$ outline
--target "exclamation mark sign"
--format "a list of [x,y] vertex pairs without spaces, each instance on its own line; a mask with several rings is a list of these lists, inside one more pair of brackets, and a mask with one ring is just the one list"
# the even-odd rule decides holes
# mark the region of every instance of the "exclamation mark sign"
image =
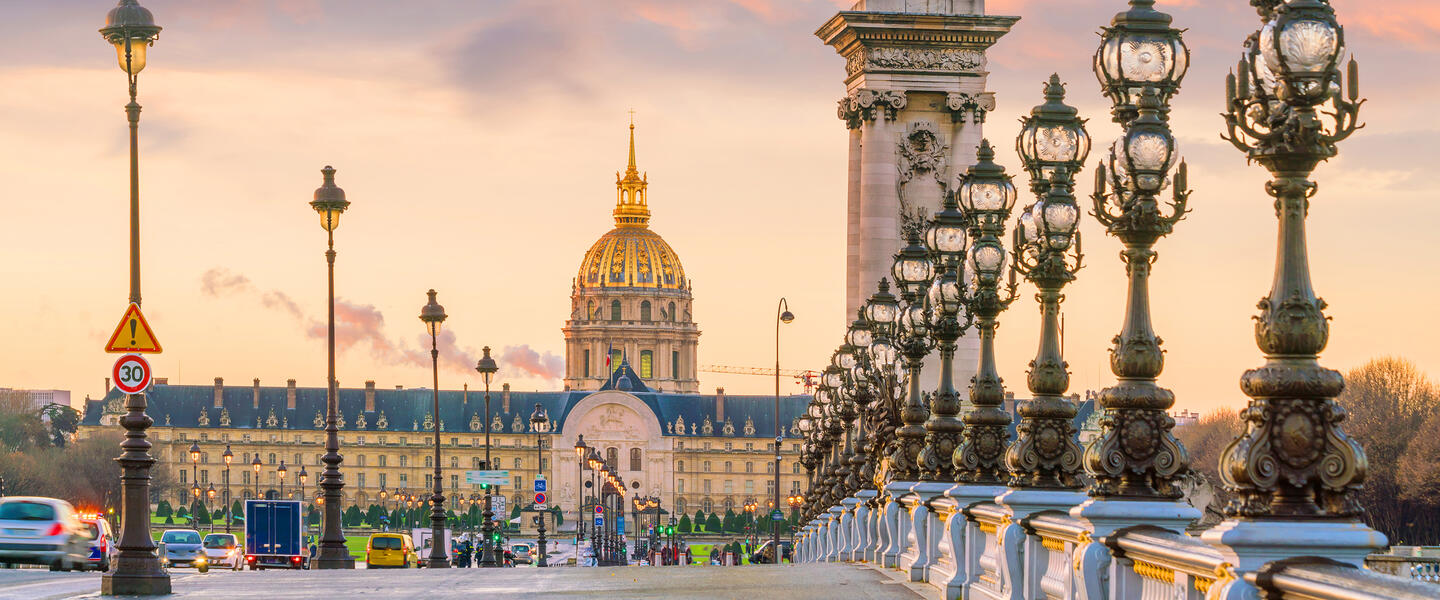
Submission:
[[136,343],[137,320],[133,318],[129,320],[130,334],[130,345],[133,347]]

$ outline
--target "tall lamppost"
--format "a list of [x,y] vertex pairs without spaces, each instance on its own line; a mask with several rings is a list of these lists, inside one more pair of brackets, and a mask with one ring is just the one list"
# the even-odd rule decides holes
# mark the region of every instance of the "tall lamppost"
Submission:
[[1083,260],[1078,232],[1079,211],[1071,190],[1073,174],[1081,167],[1089,149],[1089,138],[1075,109],[1063,103],[1065,89],[1057,74],[1051,76],[1045,88],[1045,103],[1035,107],[1025,119],[1017,143],[1019,154],[1031,176],[1031,189],[1040,198],[1023,214],[1015,235],[1014,268],[1037,287],[1042,319],[1040,343],[1027,378],[1033,398],[1018,410],[1021,417],[1017,440],[1007,448],[1006,460],[1011,474],[1010,487],[1072,490],[1080,486],[1081,452],[1072,422],[1077,408],[1062,396],[1069,386],[1069,376],[1059,340],[1059,315],[1063,287],[1075,278]]
[[254,457],[251,464],[255,487],[255,499],[261,499],[260,494],[260,478],[259,476],[262,468],[262,464],[259,457],[259,453],[257,452]]
[[[123,504],[119,551],[114,569],[102,576],[101,592],[106,595],[158,595],[171,593],[170,578],[161,568],[150,529],[150,471],[156,460],[148,453],[151,445],[146,438],[146,431],[153,423],[153,419],[146,415],[147,399],[144,393],[126,394],[126,414],[118,421],[126,431],[125,440],[121,443],[122,455],[116,459],[122,469],[121,479]],[[129,302],[141,304],[139,241],[139,197],[138,126],[141,107],[137,101],[138,75],[145,66],[148,46],[157,38],[161,28],[155,24],[152,13],[138,4],[137,0],[122,0],[106,15],[106,26],[99,30],[106,41],[115,47],[119,65],[127,75],[129,102],[125,107],[129,128],[130,174],[130,278]]]
[[206,495],[207,501],[205,507],[207,519],[210,521],[210,526],[209,531],[214,532],[213,514],[209,507],[214,501],[217,492],[212,482],[206,490]]
[[[775,505],[778,511],[780,493],[781,448],[783,441],[782,428],[780,416],[780,333],[781,325],[791,323],[794,319],[794,315],[789,311],[786,299],[782,297],[777,305],[777,313],[775,343],[776,352],[775,381],[774,424],[775,438],[774,445],[774,493]],[[779,539],[778,528],[774,540],[778,552]]]
[[[1344,48],[1343,31],[1330,5],[1318,0],[1257,2],[1265,26],[1247,39],[1238,71],[1227,78],[1227,140],[1272,174],[1265,190],[1274,197],[1278,226],[1278,249],[1271,292],[1258,305],[1254,337],[1266,360],[1264,365],[1243,374],[1240,387],[1252,399],[1244,414],[1245,431],[1223,451],[1219,465],[1223,484],[1238,497],[1224,511],[1232,519],[1205,533],[1206,540],[1223,546],[1250,527],[1268,543],[1279,543],[1269,531],[1291,536],[1299,528],[1354,528],[1361,508],[1355,496],[1366,478],[1367,462],[1363,448],[1340,429],[1346,412],[1333,400],[1345,387],[1341,373],[1318,364],[1318,354],[1327,345],[1329,322],[1312,287],[1305,230],[1305,217],[1318,185],[1309,178],[1317,164],[1338,154],[1336,145],[1359,128],[1358,65],[1352,57],[1343,76],[1338,65]],[[1306,539],[1325,539],[1325,554],[1356,564],[1376,541],[1383,547],[1385,538],[1370,530],[1360,540],[1355,533],[1310,533]],[[1300,521],[1294,527],[1274,527],[1274,520]]]
[[188,451],[192,464],[192,473],[191,477],[192,487],[192,492],[198,492],[193,495],[198,501],[199,480],[198,477],[198,466],[201,455],[201,452],[197,442],[193,442]]
[[419,318],[425,324],[432,339],[432,367],[433,387],[432,394],[434,463],[431,518],[432,542],[428,564],[428,568],[450,568],[450,561],[445,548],[444,537],[446,516],[444,506],[445,498],[442,485],[440,419],[438,389],[438,334],[447,316],[442,306],[437,303],[435,290],[431,289],[427,291],[429,301],[422,308]]
[[288,470],[283,459],[282,459],[276,471],[277,477],[279,481],[279,499],[283,500],[286,499],[284,488],[285,480],[288,473]]
[[897,376],[897,365],[903,351],[908,391],[898,412],[902,424],[895,432],[896,437],[891,458],[893,472],[892,481],[917,481],[919,474],[917,461],[927,432],[923,426],[929,415],[921,396],[919,372],[928,349],[927,340],[904,335],[902,330],[898,347],[893,337],[900,312],[899,302],[889,290],[888,280],[881,278],[876,292],[866,303],[863,314],[872,341],[868,349],[867,364],[872,367],[871,373],[883,394],[890,394],[901,380]]
[[[493,463],[491,459],[491,416],[490,387],[494,374],[499,370],[496,362],[490,355],[490,348],[486,345],[483,349],[483,356],[477,363],[476,370],[481,374],[485,387],[484,397],[486,414],[485,423],[486,463],[487,469],[493,468]],[[493,535],[494,531],[493,518],[494,517],[491,491],[487,486],[483,516],[482,532],[484,536],[480,566],[485,567],[497,567],[501,566],[494,547]]]
[[327,232],[327,249],[326,253],[328,286],[327,307],[327,405],[325,454],[321,458],[325,465],[318,486],[323,489],[326,500],[323,506],[322,535],[318,547],[318,556],[312,563],[316,569],[354,569],[354,561],[346,547],[341,518],[344,482],[340,468],[343,458],[339,452],[338,429],[338,393],[335,371],[335,269],[334,231],[339,226],[341,216],[350,204],[343,190],[334,183],[335,169],[327,165],[321,170],[323,178],[322,186],[315,190],[310,206],[320,215],[322,228]]
[[225,464],[224,485],[223,501],[225,505],[226,533],[230,533],[233,515],[230,486],[230,471],[234,456],[228,443],[222,457]]
[[1003,168],[993,162],[994,152],[988,140],[982,140],[975,162],[963,178],[956,197],[948,200],[957,202],[966,216],[971,240],[967,255],[966,309],[975,319],[981,343],[979,361],[970,391],[971,410],[965,414],[962,442],[952,455],[958,481],[975,486],[998,486],[1006,484],[1007,470],[1003,462],[1008,444],[1010,417],[1003,409],[1005,390],[996,365],[994,342],[998,316],[1017,298],[1017,284],[1014,270],[1009,270],[1005,293],[1001,293],[1002,275],[1007,269],[1007,252],[1003,242],[1006,224],[1017,197],[1016,188]]
[[584,487],[583,474],[586,467],[585,458],[588,448],[583,439],[583,434],[579,434],[574,449],[577,459],[577,485],[576,489],[577,499],[576,540],[575,544],[577,567],[579,562],[579,547],[583,539],[585,519],[584,508]]
[[[535,403],[535,409],[529,420],[532,425],[532,429],[537,433],[537,476],[543,477],[543,455],[544,439],[543,434],[546,430],[549,422],[548,415],[541,403]],[[545,511],[541,510],[539,516],[538,539],[537,543],[539,554],[538,567],[548,567],[546,547],[545,529]]]
[[[299,497],[302,507],[306,507],[308,500],[305,491],[305,485],[308,479],[308,474],[303,464],[298,474],[298,478],[300,485]],[[305,534],[308,540],[309,530],[308,518],[302,516],[304,525]],[[383,494],[382,496],[382,504],[383,502]]]

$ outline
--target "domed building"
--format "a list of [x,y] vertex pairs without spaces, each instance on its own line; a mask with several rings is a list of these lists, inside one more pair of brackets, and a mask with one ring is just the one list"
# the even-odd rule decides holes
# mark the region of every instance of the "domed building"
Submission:
[[628,164],[624,174],[616,173],[617,196],[614,211],[615,228],[601,236],[586,252],[572,287],[572,315],[563,328],[567,358],[564,382],[568,390],[586,391],[603,389],[621,363],[626,363],[646,386],[661,392],[699,393],[696,358],[700,332],[692,316],[692,288],[677,254],[661,236],[649,228],[648,177],[637,170],[634,127],[631,123]]

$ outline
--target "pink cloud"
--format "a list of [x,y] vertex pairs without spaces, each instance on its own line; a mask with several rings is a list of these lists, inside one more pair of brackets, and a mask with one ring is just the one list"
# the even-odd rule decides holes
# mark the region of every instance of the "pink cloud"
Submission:
[[1383,39],[1393,40],[1414,48],[1429,51],[1440,49],[1440,6],[1430,0],[1389,0],[1381,10],[1366,3],[1343,1],[1336,9],[1342,24],[1363,29]]

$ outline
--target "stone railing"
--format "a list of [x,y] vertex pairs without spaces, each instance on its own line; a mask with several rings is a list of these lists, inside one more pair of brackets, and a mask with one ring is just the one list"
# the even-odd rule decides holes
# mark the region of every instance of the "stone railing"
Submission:
[[[1321,530],[1303,522],[1270,522],[1262,529],[1296,537],[1293,552],[1274,551],[1258,561],[1231,537],[1188,534],[1182,525],[1166,528],[1145,522],[1166,522],[1163,502],[1108,501],[1122,513],[1133,513],[1130,525],[1095,518],[1094,500],[1065,507],[1046,508],[1005,488],[925,483],[891,483],[884,492],[868,491],[821,512],[797,536],[797,561],[864,563],[907,581],[929,583],[940,597],[997,600],[1249,600],[1259,599],[1356,600],[1440,598],[1440,586],[1432,583],[1440,558],[1362,554],[1352,563],[1306,555],[1301,548],[1315,548],[1306,535],[1335,536],[1337,548],[1346,547],[1345,532],[1370,530],[1328,523]],[[1170,514],[1195,514],[1186,504],[1174,503]]]
[[1440,583],[1440,556],[1409,556],[1387,555],[1372,555],[1366,558],[1365,565],[1368,569],[1380,573],[1432,583]]

